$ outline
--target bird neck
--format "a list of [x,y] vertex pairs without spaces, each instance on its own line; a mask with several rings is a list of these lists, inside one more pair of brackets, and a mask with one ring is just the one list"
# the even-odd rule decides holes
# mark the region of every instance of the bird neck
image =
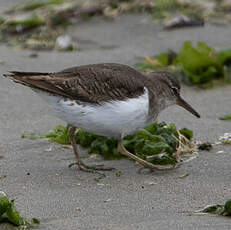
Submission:
[[174,101],[169,98],[171,98],[169,90],[165,87],[166,86],[160,83],[162,82],[156,81],[155,82],[155,79],[151,80],[151,82],[149,78],[148,84],[146,86],[148,90],[149,94],[149,115],[150,119],[155,120],[160,112],[163,110],[167,107],[174,104]]

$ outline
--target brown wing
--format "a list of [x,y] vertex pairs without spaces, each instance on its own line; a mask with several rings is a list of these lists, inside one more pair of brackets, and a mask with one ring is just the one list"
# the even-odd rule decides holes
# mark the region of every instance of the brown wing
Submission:
[[34,73],[12,72],[6,76],[10,77],[15,81],[26,85],[44,90],[56,94],[85,102],[98,103],[115,100],[125,100],[128,98],[133,98],[144,93],[143,75],[135,70],[128,66],[119,64],[108,63],[106,64],[100,64],[88,65],[70,68],[56,73]]

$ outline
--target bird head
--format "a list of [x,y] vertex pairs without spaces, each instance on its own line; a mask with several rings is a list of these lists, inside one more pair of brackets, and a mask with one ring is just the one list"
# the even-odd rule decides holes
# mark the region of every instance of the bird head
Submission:
[[200,118],[200,114],[189,104],[181,97],[180,92],[180,84],[176,77],[169,73],[164,71],[157,71],[147,74],[156,78],[154,79],[157,80],[159,82],[158,86],[160,94],[163,96],[165,103],[165,107],[176,104],[182,107],[194,115],[198,118]]

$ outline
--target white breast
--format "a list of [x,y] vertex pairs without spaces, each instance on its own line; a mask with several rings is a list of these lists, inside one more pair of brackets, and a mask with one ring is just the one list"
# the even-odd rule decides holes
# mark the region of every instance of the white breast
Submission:
[[112,137],[112,136],[116,137],[125,136],[132,133],[137,130],[149,124],[148,120],[149,100],[148,95],[148,91],[149,90],[145,89],[145,93],[137,98],[129,99],[125,101],[119,101],[107,102],[101,105],[97,105],[88,103],[81,103],[79,104],[75,101],[71,100],[67,100],[62,97],[52,95],[39,90],[35,90],[50,106],[53,110],[54,109],[58,117],[70,124],[78,128],[82,128],[87,131],[99,135]]

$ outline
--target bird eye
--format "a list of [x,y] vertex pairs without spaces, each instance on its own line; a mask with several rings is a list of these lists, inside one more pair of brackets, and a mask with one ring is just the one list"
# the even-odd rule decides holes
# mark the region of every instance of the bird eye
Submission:
[[173,87],[171,88],[174,94],[177,95],[178,93],[178,89],[175,87]]

